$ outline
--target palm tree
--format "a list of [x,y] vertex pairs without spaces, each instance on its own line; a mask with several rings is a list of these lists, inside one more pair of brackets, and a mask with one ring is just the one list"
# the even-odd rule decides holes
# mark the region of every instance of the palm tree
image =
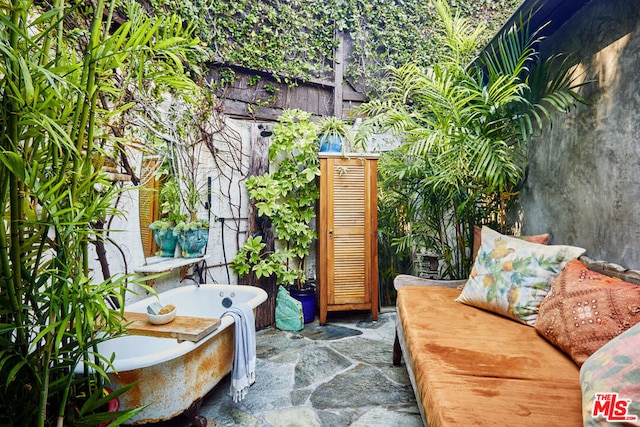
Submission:
[[414,245],[418,239],[422,245],[433,248],[445,257],[446,275],[464,277],[470,266],[468,248],[473,224],[492,222],[505,227],[506,200],[517,192],[524,175],[527,144],[533,133],[552,121],[548,106],[565,112],[577,102],[585,102],[574,90],[580,85],[571,73],[571,62],[564,57],[542,61],[536,49],[540,39],[538,32],[531,32],[527,21],[523,20],[498,38],[494,44],[474,57],[481,28],[473,28],[457,14],[453,16],[446,2],[439,0],[434,3],[445,26],[440,40],[449,50],[429,68],[412,62],[390,70],[392,84],[388,94],[363,106],[362,110],[370,117],[361,128],[362,136],[373,130],[390,131],[402,140],[402,145],[389,160],[381,162],[381,170],[387,182],[399,180],[404,183],[412,224],[428,225],[427,229],[413,230],[395,241],[401,247]]

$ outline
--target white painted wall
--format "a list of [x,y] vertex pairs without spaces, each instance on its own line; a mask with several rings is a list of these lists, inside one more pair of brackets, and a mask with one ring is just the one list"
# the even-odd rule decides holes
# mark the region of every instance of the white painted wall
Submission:
[[[238,284],[238,278],[227,266],[233,259],[238,249],[246,240],[247,221],[249,200],[248,194],[243,184],[249,168],[251,143],[260,131],[256,122],[225,118],[226,134],[220,136],[216,144],[217,162],[206,148],[202,151],[201,162],[202,180],[211,179],[211,201],[209,241],[206,253],[209,257],[207,261],[206,283],[225,283]],[[136,268],[146,264],[140,234],[138,191],[131,183],[124,183],[126,190],[118,202],[118,208],[123,212],[123,216],[114,218],[110,221],[110,241],[106,246],[111,275],[132,274]],[[179,271],[177,270],[163,278],[155,280],[154,289],[159,292],[185,284],[193,284],[194,280],[186,279],[180,283]],[[306,262],[306,274],[309,279],[316,279],[316,251],[314,245]],[[148,295],[144,290],[136,286],[130,286],[124,304],[136,301]],[[140,151],[132,150],[129,154],[130,161],[137,165],[135,170],[140,171],[142,158]],[[94,256],[94,261],[91,265],[96,280],[103,280],[101,268]],[[376,150],[385,138],[377,138],[372,141],[372,149]],[[202,205],[199,218],[207,218],[207,211]],[[315,219],[311,224],[315,228]]]
[[[207,182],[207,177],[211,178],[211,201],[209,242],[207,249],[208,256],[206,278],[207,283],[237,283],[237,278],[231,270],[227,271],[226,264],[232,261],[238,248],[244,242],[247,220],[248,194],[241,183],[247,173],[252,128],[257,128],[257,124],[252,122],[227,119],[226,123],[233,140],[240,142],[233,148],[237,152],[231,153],[221,141],[218,156],[219,162],[214,162],[213,156],[203,156],[203,182]],[[126,274],[133,274],[136,268],[146,264],[141,241],[138,198],[138,190],[129,182],[124,182],[122,196],[118,199],[117,206],[123,215],[111,218],[108,227],[111,231],[106,246],[107,256],[111,275]],[[189,278],[180,283],[179,271],[177,270],[163,278],[155,280],[154,289],[159,292],[184,284],[194,284]],[[125,304],[148,296],[142,288],[131,285],[126,295]],[[104,281],[102,269],[94,253],[90,267],[96,281]],[[130,161],[136,165],[136,170],[140,172],[142,156],[140,152],[133,150],[129,154]],[[233,167],[226,167],[232,154],[241,161],[235,163]],[[203,205],[200,214],[200,218],[206,218],[207,211]]]

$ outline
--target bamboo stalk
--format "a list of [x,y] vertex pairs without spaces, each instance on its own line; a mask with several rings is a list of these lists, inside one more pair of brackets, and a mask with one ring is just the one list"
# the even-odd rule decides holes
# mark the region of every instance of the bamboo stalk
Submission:
[[[9,257],[13,268],[11,273],[12,279],[12,286],[8,286],[10,297],[15,309],[16,324],[23,325],[23,321],[21,303],[21,268],[22,262],[20,249],[21,239],[22,202],[20,196],[20,184],[15,174],[9,172],[10,240]],[[17,150],[20,139],[18,125],[20,107],[17,103],[16,97],[9,96],[8,103],[7,138],[11,145],[10,149]],[[20,28],[21,17],[20,1],[12,1],[11,21],[16,28]],[[19,80],[20,71],[19,64],[13,62],[6,65],[11,72],[11,76]],[[23,328],[18,328],[16,332],[17,336],[17,342],[22,343],[26,356],[26,335]],[[11,31],[10,46],[17,51],[19,47],[19,36],[17,31]]]

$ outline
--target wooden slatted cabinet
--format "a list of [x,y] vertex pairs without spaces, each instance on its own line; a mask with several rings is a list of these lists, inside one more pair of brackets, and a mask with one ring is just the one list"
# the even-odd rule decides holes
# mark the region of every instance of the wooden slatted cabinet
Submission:
[[320,195],[318,213],[318,242],[317,283],[319,298],[319,316],[320,324],[326,324],[327,311],[371,310],[373,320],[377,320],[378,316],[377,195],[377,154],[362,154],[320,153]]

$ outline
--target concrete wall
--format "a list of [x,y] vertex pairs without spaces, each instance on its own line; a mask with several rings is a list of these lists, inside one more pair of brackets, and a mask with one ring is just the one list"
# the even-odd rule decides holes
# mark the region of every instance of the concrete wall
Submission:
[[587,249],[587,255],[594,259],[602,259],[631,268],[640,268],[640,0],[593,0],[544,43],[543,53],[574,52],[581,60],[579,67],[586,79],[595,81],[580,91],[593,105],[581,105],[568,114],[555,114],[552,129],[535,138],[530,147],[530,162],[525,187],[521,192],[520,216],[523,234],[550,232],[552,243],[577,245]]

